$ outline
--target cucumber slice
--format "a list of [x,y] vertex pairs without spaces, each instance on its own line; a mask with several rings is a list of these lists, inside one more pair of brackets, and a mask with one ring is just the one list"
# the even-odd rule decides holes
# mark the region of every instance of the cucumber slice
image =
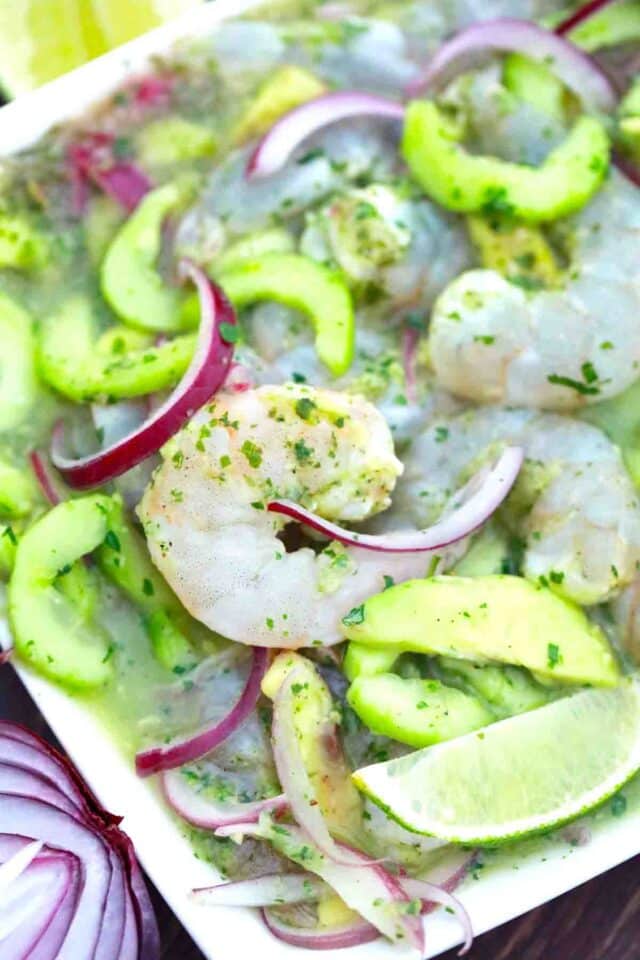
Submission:
[[85,618],[86,608],[82,610],[57,586],[58,582],[64,583],[68,567],[100,545],[107,535],[109,498],[100,494],[61,503],[39,520],[19,541],[13,573],[9,585],[9,613],[18,654],[46,676],[69,687],[81,690],[91,690],[106,684],[113,674],[109,636],[101,627]]
[[162,244],[162,229],[166,217],[187,202],[192,187],[185,182],[170,183],[149,193],[117,234],[107,251],[101,269],[101,287],[104,297],[119,317],[126,323],[145,330],[172,332],[181,328],[182,291],[166,284],[156,267]]
[[31,511],[39,496],[38,487],[32,474],[29,470],[16,467],[0,459],[0,515],[13,519],[27,516]]
[[25,419],[36,400],[38,392],[34,361],[35,349],[31,317],[23,308],[4,294],[0,292],[0,343],[2,343],[2,354],[0,358],[0,431],[9,431],[19,426]]

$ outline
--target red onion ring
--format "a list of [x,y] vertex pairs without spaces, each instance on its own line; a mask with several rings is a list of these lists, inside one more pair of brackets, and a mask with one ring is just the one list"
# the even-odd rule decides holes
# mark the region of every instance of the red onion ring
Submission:
[[441,46],[419,78],[407,88],[408,96],[416,97],[428,91],[436,91],[477,62],[478,56],[498,52],[518,52],[546,65],[571,89],[587,108],[597,111],[608,112],[614,109],[617,101],[617,93],[612,83],[596,62],[567,40],[529,21],[512,18],[500,18],[475,23],[459,33],[450,41]]
[[190,789],[180,771],[174,769],[163,773],[161,777],[161,787],[166,800],[172,808],[176,812],[187,822],[202,829],[216,830],[217,828],[250,822],[257,822],[261,813],[269,810],[278,811],[287,807],[287,800],[283,794],[263,800],[245,803],[217,803],[196,793]]
[[240,698],[228,714],[220,721],[198,732],[166,744],[157,745],[139,752],[135,759],[138,776],[144,777],[163,771],[172,769],[201,758],[216,748],[234,732],[254,710],[261,693],[261,682],[266,672],[269,654],[267,648],[253,647],[251,651],[252,663],[247,681]]
[[190,278],[197,287],[200,299],[201,321],[194,355],[186,372],[167,400],[139,427],[123,439],[97,453],[75,460],[65,457],[61,451],[64,434],[63,424],[58,423],[53,431],[51,454],[52,462],[69,484],[76,489],[85,489],[102,485],[129,470],[159,450],[183,425],[196,411],[206,404],[223,384],[229,371],[233,353],[233,345],[226,342],[220,334],[221,324],[235,326],[237,316],[221,290],[213,284],[199,267],[186,261],[181,264],[181,274]]
[[346,545],[374,551],[392,553],[420,552],[438,550],[464,539],[486,522],[505,499],[513,486],[522,464],[524,456],[521,448],[508,447],[491,469],[485,468],[475,475],[468,484],[453,497],[454,507],[434,525],[421,531],[404,531],[378,535],[360,534],[345,529],[290,501],[273,501],[268,504],[268,510],[286,516]]
[[473,941],[473,931],[469,915],[459,900],[442,887],[426,880],[410,878],[404,878],[401,882],[406,893],[413,899],[420,899],[423,904],[438,904],[451,910],[459,921],[463,931],[464,938],[463,945],[458,955],[465,955],[471,948]]
[[286,164],[297,147],[310,136],[330,124],[357,117],[370,116],[400,120],[404,117],[404,107],[399,103],[377,95],[355,91],[339,91],[319,96],[290,111],[277,121],[261,140],[248,161],[246,175],[248,179],[267,177],[281,170]]
[[87,182],[91,180],[106,194],[111,197],[128,213],[133,212],[144,197],[154,186],[145,173],[132,163],[115,159],[113,151],[114,135],[102,132],[87,135],[82,141],[71,146],[67,154],[70,167],[70,177],[73,189],[73,205],[76,216],[84,213],[88,199]]
[[419,331],[414,327],[407,325],[403,329],[402,344],[403,365],[405,380],[405,391],[407,400],[411,405],[415,405],[417,401],[416,364],[416,356],[419,339]]
[[61,494],[58,489],[59,483],[45,457],[40,451],[34,450],[29,454],[29,458],[32,469],[36,479],[44,497],[51,506],[55,506],[67,498]]
[[358,920],[353,923],[343,926],[320,931],[314,928],[293,927],[283,922],[274,911],[268,908],[262,908],[261,914],[265,924],[274,937],[290,945],[304,949],[317,950],[344,949],[372,942],[380,938],[380,933],[373,925],[364,920]]
[[326,887],[324,882],[310,874],[301,873],[265,875],[247,880],[233,881],[192,890],[192,899],[204,906],[223,906],[258,907],[315,901],[319,899]]
[[564,36],[600,10],[611,4],[615,0],[591,0],[580,7],[580,8],[557,25],[554,32],[560,36]]

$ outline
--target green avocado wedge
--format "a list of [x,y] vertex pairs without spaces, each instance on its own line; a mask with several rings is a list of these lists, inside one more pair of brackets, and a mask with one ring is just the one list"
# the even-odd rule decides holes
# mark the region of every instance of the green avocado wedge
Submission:
[[613,686],[619,682],[620,674],[614,654],[602,630],[590,621],[582,610],[545,587],[515,576],[494,575],[470,578],[447,576],[405,582],[376,595],[342,618],[345,636],[352,641],[380,649],[450,656],[481,663],[496,662],[526,667],[540,677],[551,682]]
[[373,732],[419,748],[456,737],[489,724],[494,718],[491,712],[475,697],[435,680],[425,679],[406,679],[387,672],[376,676],[361,676],[351,684],[347,696],[348,703],[366,726]]

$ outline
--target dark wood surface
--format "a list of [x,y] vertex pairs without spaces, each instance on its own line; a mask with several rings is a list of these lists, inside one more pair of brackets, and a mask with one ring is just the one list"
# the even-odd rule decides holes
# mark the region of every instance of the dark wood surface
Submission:
[[[640,960],[640,856],[518,920],[512,922],[477,939],[469,955],[470,960]],[[45,724],[9,666],[0,672],[0,718],[20,721],[43,735],[49,735]],[[163,960],[203,960],[203,956],[156,893],[154,899],[162,936]],[[442,960],[454,960],[453,952],[446,955]]]

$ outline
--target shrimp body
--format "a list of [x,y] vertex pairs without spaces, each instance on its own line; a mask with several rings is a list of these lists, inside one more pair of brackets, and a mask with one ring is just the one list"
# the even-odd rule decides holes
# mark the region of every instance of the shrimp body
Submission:
[[434,306],[429,339],[430,357],[439,383],[454,394],[479,402],[567,411],[621,393],[640,375],[640,326],[636,320],[640,311],[640,203],[636,188],[615,172],[606,186],[572,222],[572,263],[563,289],[527,292],[491,270],[475,270],[464,273],[446,288]]
[[162,451],[163,462],[138,507],[153,560],[192,615],[218,633],[244,644],[290,648],[332,644],[341,640],[340,620],[349,610],[385,586],[385,575],[399,581],[424,575],[432,559],[427,555],[413,554],[389,556],[332,543],[317,551],[306,546],[289,553],[279,537],[287,521],[265,509],[270,499],[291,498],[329,519],[358,523],[386,508],[402,465],[395,455],[391,434],[381,414],[363,398],[291,384],[282,386],[266,386],[240,393],[220,395],[188,424]]
[[557,592],[581,604],[595,604],[611,598],[636,577],[640,551],[640,505],[618,451],[602,432],[587,424],[564,417],[531,411],[489,407],[434,422],[415,442],[393,504],[413,523],[423,527],[438,514],[450,493],[500,444],[516,444],[524,448],[527,461],[503,512],[506,521],[525,545],[524,572],[527,577],[547,581]]

